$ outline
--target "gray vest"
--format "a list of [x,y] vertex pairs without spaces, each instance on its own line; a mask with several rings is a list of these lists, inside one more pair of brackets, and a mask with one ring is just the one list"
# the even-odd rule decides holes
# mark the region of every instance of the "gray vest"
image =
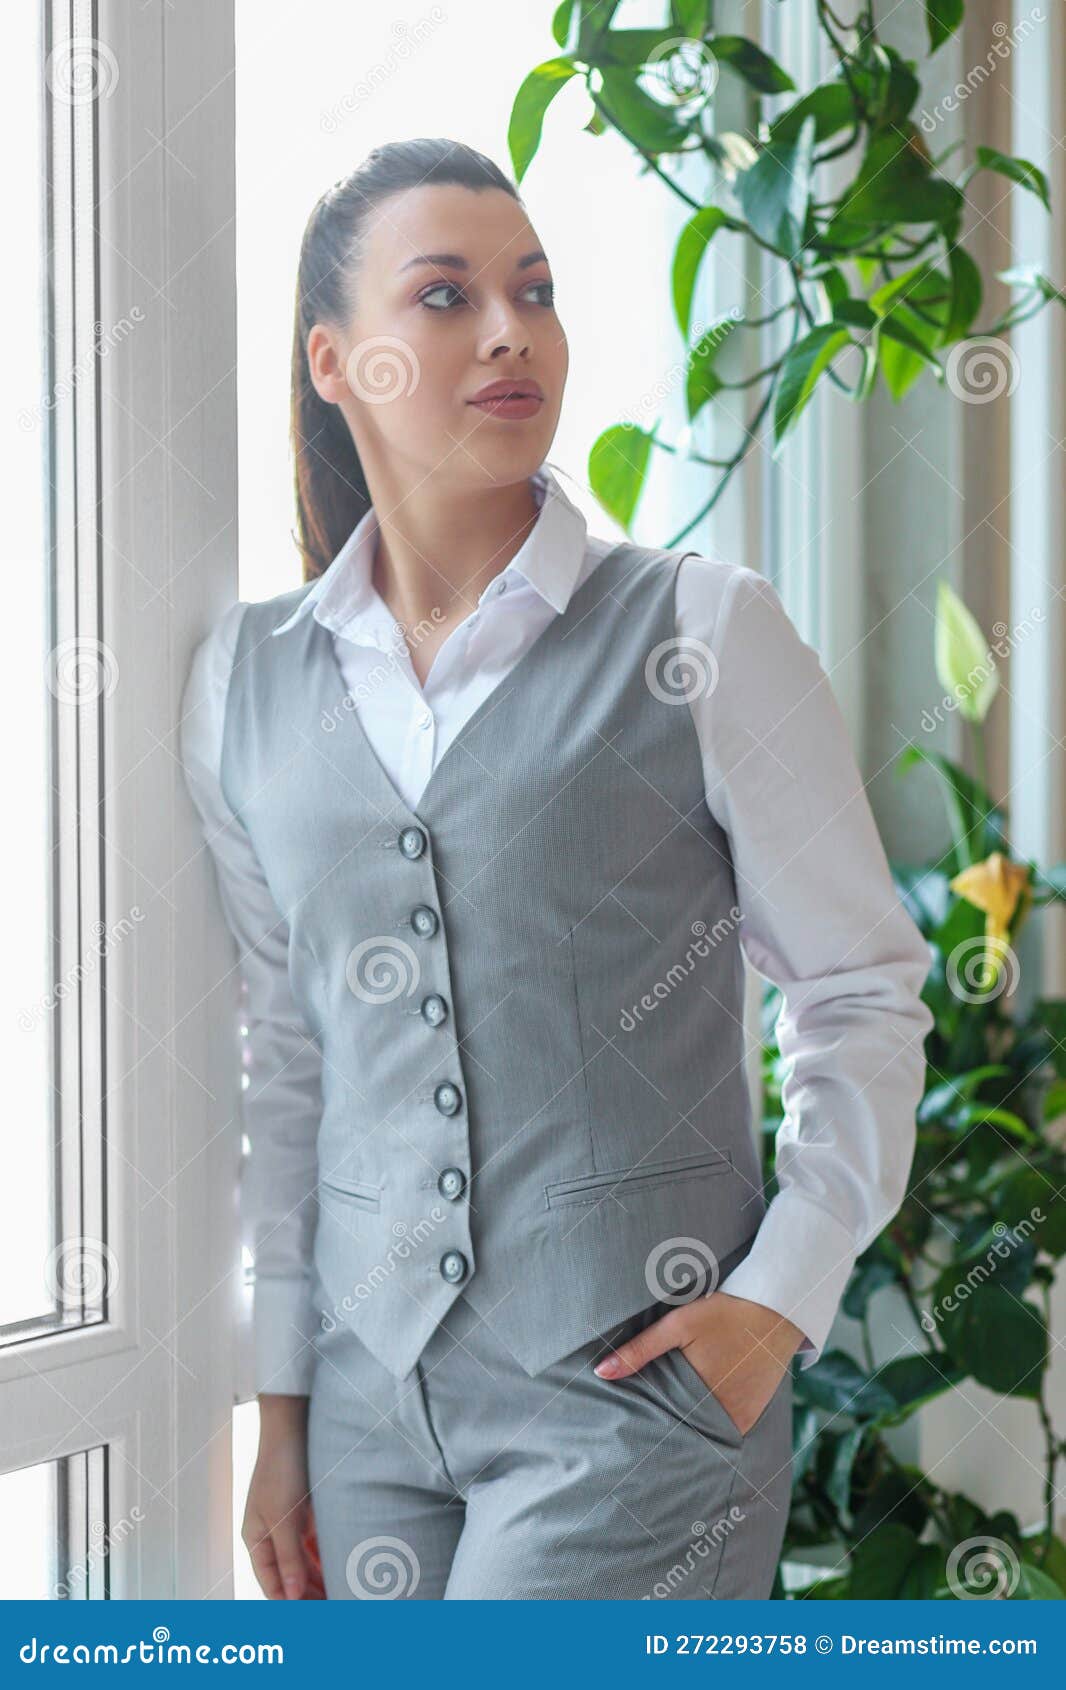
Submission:
[[608,553],[451,742],[411,812],[378,762],[346,690],[330,634],[310,614],[274,638],[308,585],[245,610],[228,694],[222,758],[222,791],[248,831],[279,910],[289,922],[289,978],[296,1002],[324,1058],[314,1263],[332,1307],[397,1379],[411,1370],[438,1322],[461,1292],[531,1375],[656,1300],[686,1301],[747,1253],[765,1209],[745,1076],[742,959],[729,840],[707,808],[696,728],[687,702],[660,684],[676,642],[674,583],[683,554],[621,545]]

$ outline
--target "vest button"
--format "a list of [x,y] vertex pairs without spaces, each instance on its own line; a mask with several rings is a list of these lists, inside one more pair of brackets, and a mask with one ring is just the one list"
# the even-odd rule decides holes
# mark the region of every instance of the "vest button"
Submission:
[[461,1108],[462,1098],[459,1090],[452,1082],[443,1082],[434,1089],[434,1101],[437,1108],[442,1114],[449,1116],[454,1115]]
[[403,856],[411,860],[419,858],[424,852],[426,845],[426,835],[420,827],[412,826],[402,829],[398,837],[399,848]]
[[420,1007],[422,1016],[430,1026],[440,1026],[447,1017],[448,1007],[444,998],[438,994],[431,994],[423,999]]
[[461,1169],[454,1167],[448,1167],[441,1172],[438,1179],[438,1189],[441,1195],[451,1201],[458,1199],[464,1192],[466,1180]]
[[411,913],[411,924],[418,935],[426,937],[433,936],[437,931],[439,924],[439,919],[436,913],[431,907],[424,905],[417,905]]
[[440,1259],[439,1270],[443,1278],[452,1283],[456,1283],[463,1279],[467,1271],[467,1260],[461,1252],[452,1250],[445,1253]]

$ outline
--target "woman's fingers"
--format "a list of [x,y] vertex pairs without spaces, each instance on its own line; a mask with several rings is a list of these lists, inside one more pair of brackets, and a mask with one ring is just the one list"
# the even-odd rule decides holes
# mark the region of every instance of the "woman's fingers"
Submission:
[[302,1599],[306,1586],[308,1571],[301,1541],[301,1526],[297,1510],[270,1529],[261,1521],[246,1521],[243,1536],[248,1547],[254,1574],[267,1599]]

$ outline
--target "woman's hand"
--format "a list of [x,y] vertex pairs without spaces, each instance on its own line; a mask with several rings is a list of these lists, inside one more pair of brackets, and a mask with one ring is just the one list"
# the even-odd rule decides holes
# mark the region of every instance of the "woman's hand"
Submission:
[[312,1573],[301,1541],[311,1520],[307,1459],[307,1396],[260,1394],[260,1443],[248,1494],[241,1535],[249,1551],[254,1573],[267,1599],[303,1599]]
[[721,1291],[675,1308],[639,1332],[596,1366],[595,1372],[603,1378],[622,1378],[640,1370],[653,1357],[678,1346],[742,1435],[746,1435],[766,1408],[804,1335],[792,1322],[761,1304]]

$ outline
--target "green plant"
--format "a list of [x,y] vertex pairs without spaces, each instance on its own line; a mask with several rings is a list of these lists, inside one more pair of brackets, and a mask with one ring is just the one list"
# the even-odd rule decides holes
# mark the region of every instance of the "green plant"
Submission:
[[[708,497],[668,544],[677,546],[713,508],[769,418],[777,451],[824,380],[864,401],[881,378],[897,400],[920,378],[946,379],[939,352],[1003,333],[1063,294],[1044,274],[1024,265],[1000,275],[1015,293],[1010,307],[980,330],[975,327],[985,291],[980,267],[965,246],[968,185],[978,172],[995,172],[1049,204],[1047,178],[1034,164],[984,145],[955,177],[944,172],[954,146],[933,157],[914,113],[920,93],[916,65],[880,39],[874,4],[859,4],[853,25],[842,25],[830,0],[809,0],[835,69],[831,79],[799,95],[791,76],[754,42],[715,30],[713,0],[672,0],[660,28],[615,27],[623,0],[564,0],[553,13],[552,32],[561,52],[532,69],[516,93],[508,140],[516,179],[520,182],[539,146],[545,114],[560,89],[582,78],[592,103],[588,134],[617,133],[690,213],[677,242],[670,277],[670,300],[684,344],[685,405],[690,426],[726,391],[751,394],[733,451],[718,459],[660,437],[661,418],[646,430],[627,420],[604,428],[589,454],[588,481],[603,505],[628,532],[656,449],[717,472]],[[694,327],[691,316],[701,264],[711,244],[734,234],[763,256],[763,278],[753,312]],[[736,78],[747,95],[747,133],[717,127],[718,76]],[[931,53],[963,22],[964,0],[923,0]],[[697,155],[708,162],[715,177],[714,197],[702,202],[670,174],[670,166]],[[762,367],[745,374],[771,343],[774,349]],[[745,356],[746,336],[758,350]]]
[[[926,1044],[927,1074],[908,1195],[895,1218],[857,1261],[842,1306],[861,1327],[861,1358],[835,1348],[795,1378],[795,1488],[783,1559],[802,1560],[817,1545],[834,1552],[839,1566],[802,1593],[816,1598],[952,1598],[966,1585],[1019,1598],[1066,1595],[1066,1545],[1053,1529],[1056,1473],[1066,1442],[1055,1430],[1047,1400],[1050,1292],[1066,1243],[1066,1153],[1054,1123],[1066,1112],[1066,1000],[1038,998],[1024,1012],[1014,1008],[1022,973],[1014,942],[1032,911],[1064,898],[1066,864],[1048,873],[1012,857],[1004,814],[982,786],[944,756],[914,745],[901,755],[900,769],[933,767],[947,799],[952,844],[942,858],[920,867],[896,867],[897,889],[931,946],[932,964],[923,996],[936,1017]],[[968,1380],[1036,1404],[1043,1437],[1045,1518],[1028,1531],[1009,1508],[987,1512],[896,1457],[885,1434]],[[945,691],[979,738],[996,691],[995,664],[967,607],[941,585],[936,639],[937,671]],[[780,1114],[781,1059],[773,1037],[780,997],[769,990],[765,999],[766,1156],[769,1171]],[[892,1296],[910,1316],[907,1353],[884,1362],[876,1354],[871,1318],[874,1301]]]

